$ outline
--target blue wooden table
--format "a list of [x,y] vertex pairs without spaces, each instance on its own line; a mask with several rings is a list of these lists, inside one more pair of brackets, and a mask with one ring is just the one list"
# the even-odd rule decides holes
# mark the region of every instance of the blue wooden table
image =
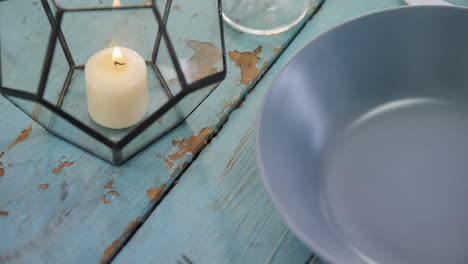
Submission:
[[[261,263],[319,263],[319,259],[292,234],[273,206],[261,183],[256,166],[254,143],[256,117],[265,94],[280,69],[297,50],[316,35],[342,22],[365,13],[405,4],[400,0],[362,0],[350,1],[328,0],[323,2],[316,0],[304,24],[282,34],[267,37],[251,35],[236,31],[226,25],[225,35],[228,54],[228,76],[184,123],[160,140],[120,167],[113,166],[51,135],[4,99],[0,100],[0,263],[179,263]],[[0,1],[0,24],[3,35],[12,22],[4,19],[9,6],[20,0]],[[185,8],[193,0],[175,0],[175,11],[188,14],[195,19],[205,19],[204,16]],[[2,47],[9,41],[2,36]],[[204,4],[214,4],[214,1],[200,1]]]

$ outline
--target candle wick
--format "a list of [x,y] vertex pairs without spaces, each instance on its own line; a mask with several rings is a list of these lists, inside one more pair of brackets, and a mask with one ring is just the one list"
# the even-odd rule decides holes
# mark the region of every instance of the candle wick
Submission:
[[125,65],[125,63],[120,63],[117,61],[115,61],[114,64],[115,66],[120,65]]

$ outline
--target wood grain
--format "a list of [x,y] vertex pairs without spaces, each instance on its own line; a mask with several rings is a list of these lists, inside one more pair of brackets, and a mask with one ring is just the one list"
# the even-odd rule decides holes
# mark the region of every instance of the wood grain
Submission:
[[175,263],[184,254],[194,263],[305,263],[311,254],[292,234],[274,208],[262,186],[255,163],[254,131],[256,114],[266,89],[257,88],[247,98],[242,107],[234,111],[218,135],[187,170],[178,183],[114,260],[114,263],[127,263],[134,261],[141,263],[153,263],[163,260],[168,263]]
[[381,8],[399,5],[400,1],[356,1],[349,5],[345,5],[340,1],[327,0],[320,11],[295,39],[247,97],[240,107],[231,114],[219,133],[203,151],[180,178],[179,182],[165,198],[116,258],[114,262],[118,264],[136,260],[140,263],[154,263],[161,259],[175,263],[183,253],[195,263],[305,263],[314,264],[325,263],[318,257],[313,257],[311,252],[290,232],[272,204],[261,183],[256,164],[253,130],[258,112],[267,90],[273,83],[275,76],[291,56],[314,36],[335,25],[354,16]]
[[[241,69],[229,60],[227,77],[183,124],[121,167],[115,167],[49,134],[36,123],[31,126],[32,121],[5,100],[0,98],[0,152],[5,152],[0,161],[8,166],[0,166],[4,175],[0,179],[0,210],[9,214],[0,218],[0,263],[96,263],[113,255],[130,236],[134,229],[127,231],[128,226],[136,219],[146,215],[164,193],[154,192],[154,188],[166,185],[166,189],[200,152],[243,97],[253,86],[255,81],[248,85],[241,84]],[[185,48],[177,53],[182,59],[195,61],[200,59],[195,54],[209,49],[206,43],[216,44],[219,38],[214,18],[216,7],[211,0],[174,0],[183,11],[171,12],[169,27],[184,25],[181,30],[171,30],[176,48]],[[43,44],[48,36],[48,21],[35,21],[36,16],[44,15],[38,2],[20,1],[5,1],[0,3],[2,31],[2,63],[12,60],[9,51],[19,60],[22,50],[18,47],[12,47],[11,43],[30,43],[24,40],[35,33],[44,35]],[[263,47],[256,67],[260,72],[257,80],[272,62],[273,49],[286,46],[298,29],[283,34],[270,37],[255,36],[241,33],[229,28],[225,30],[227,51],[251,52],[259,46]],[[75,48],[87,48],[87,41],[92,41],[100,33],[96,29],[83,41],[71,44]],[[76,19],[72,28],[78,34],[94,25]],[[199,75],[220,67],[219,63],[215,65],[211,63],[200,65]],[[140,16],[132,16],[128,22],[121,25],[123,30],[137,21]],[[4,10],[25,9],[24,18]],[[45,113],[45,108],[39,111],[33,103],[30,111],[36,110],[34,116],[38,118]],[[11,31],[24,23],[24,36]],[[33,52],[44,54],[44,50],[25,49],[31,57]],[[42,184],[50,184],[46,191],[37,187]],[[115,180],[111,189],[104,188],[111,180]],[[53,81],[61,82],[60,78],[51,77]],[[8,149],[19,137],[20,141]],[[191,48],[186,44],[192,40]],[[114,43],[103,43],[103,47]],[[29,89],[36,86],[24,86]]]
[[[8,149],[31,124],[31,120],[4,100],[0,98],[0,153],[0,161],[8,165],[1,168],[4,174],[0,181],[0,263],[96,263],[111,256],[134,231],[133,221],[151,211],[152,205],[146,191],[164,184],[170,185],[177,176],[205,146],[205,142],[216,132],[232,110],[238,107],[242,99],[256,82],[243,86],[242,69],[229,59],[227,78],[180,127],[121,167],[114,167],[50,135],[37,125],[33,125],[31,130],[23,141]],[[304,263],[310,254],[287,229],[269,201],[257,176],[253,154],[253,136],[249,135],[241,146],[242,138],[248,133],[258,110],[252,110],[252,104],[259,106],[263,95],[275,75],[296,50],[317,34],[345,20],[366,12],[402,4],[399,0],[374,1],[362,0],[347,2],[327,0],[321,11],[285,51],[287,45],[294,34],[294,30],[277,36],[265,37],[244,34],[226,27],[226,42],[228,51],[251,52],[262,46],[256,68],[260,71],[257,80],[272,63],[273,56],[280,56],[278,61],[256,88],[245,105],[231,115],[219,136],[213,139],[210,147],[204,151],[132,239],[126,248],[115,258],[118,263],[135,263],[135,256],[144,263],[158,263],[162,259],[175,262],[184,253],[196,263],[200,260],[209,263],[246,263],[266,261],[277,263]],[[201,1],[175,1],[184,12],[176,11],[196,21],[207,20]],[[186,23],[186,28],[192,33],[180,32],[174,39],[180,39],[181,45],[185,45],[184,39],[210,42],[210,35],[197,36],[197,25]],[[197,141],[197,146],[181,152],[179,146],[181,142],[199,134],[205,128],[211,131]],[[30,24],[31,17],[12,20],[6,16],[0,16],[1,25],[7,25],[13,21],[25,22],[32,32],[36,28]],[[73,165],[56,174],[51,171],[64,161],[74,161]],[[5,40],[11,35],[2,29],[2,60],[4,55]],[[3,15],[6,6],[21,1],[2,1],[0,6]],[[110,180],[114,180],[113,189],[104,188]],[[39,184],[50,184],[47,190],[38,189]],[[177,154],[182,157],[174,160],[168,156]],[[22,43],[24,36],[20,36],[15,43]],[[250,118],[242,114],[247,108]],[[193,52],[185,57],[192,58]]]

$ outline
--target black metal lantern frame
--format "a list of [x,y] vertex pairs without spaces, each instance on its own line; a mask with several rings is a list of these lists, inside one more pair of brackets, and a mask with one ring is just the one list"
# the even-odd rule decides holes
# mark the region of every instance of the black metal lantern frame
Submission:
[[[177,108],[177,104],[192,93],[210,85],[214,87],[226,77],[226,61],[223,26],[221,11],[221,0],[217,0],[217,16],[219,27],[222,61],[222,70],[189,83],[185,76],[181,65],[167,30],[166,24],[171,10],[172,0],[166,2],[163,15],[159,11],[155,0],[149,1],[141,5],[113,7],[91,7],[65,8],[59,4],[57,0],[54,0],[55,14],[47,0],[41,0],[42,6],[52,28],[49,38],[38,85],[37,91],[31,92],[4,86],[2,80],[2,61],[0,52],[0,93],[37,122],[48,131],[81,148],[116,165],[121,164],[135,155],[185,120],[188,114],[183,114],[181,118],[162,131],[154,134],[150,133],[133,146],[131,151],[123,153],[123,149],[131,143],[170,110]],[[62,105],[69,92],[70,85],[76,73],[84,70],[85,65],[77,65],[61,26],[63,15],[68,12],[72,13],[92,11],[127,10],[132,9],[151,9],[158,25],[158,29],[151,58],[145,62],[154,72],[168,98],[168,100],[153,112],[148,114],[143,120],[136,125],[121,133],[122,136],[117,138],[112,136],[112,132],[106,133],[107,130],[100,131],[73,115],[62,109]],[[48,80],[57,43],[62,47],[69,69],[62,87],[60,91],[56,102],[52,103],[44,99]],[[156,62],[160,48],[161,40],[164,40],[171,61],[181,88],[180,92],[173,94]],[[68,132],[51,128],[57,117],[84,133],[86,140],[78,141],[66,136]],[[47,119],[38,118],[37,105],[43,106],[51,112]],[[36,105],[35,111],[26,111],[22,104],[18,103],[18,99],[29,102]],[[204,96],[201,101],[197,103],[197,107],[207,96],[212,90]],[[102,144],[101,149],[94,146]]]

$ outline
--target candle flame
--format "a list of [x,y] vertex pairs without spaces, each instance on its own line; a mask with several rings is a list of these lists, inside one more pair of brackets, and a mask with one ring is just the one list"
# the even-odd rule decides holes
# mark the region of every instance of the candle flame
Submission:
[[114,0],[113,3],[113,7],[115,8],[116,7],[120,7],[121,5],[120,0]]
[[114,62],[118,62],[117,61],[122,59],[123,57],[121,51],[118,47],[115,47],[113,51],[112,59]]

